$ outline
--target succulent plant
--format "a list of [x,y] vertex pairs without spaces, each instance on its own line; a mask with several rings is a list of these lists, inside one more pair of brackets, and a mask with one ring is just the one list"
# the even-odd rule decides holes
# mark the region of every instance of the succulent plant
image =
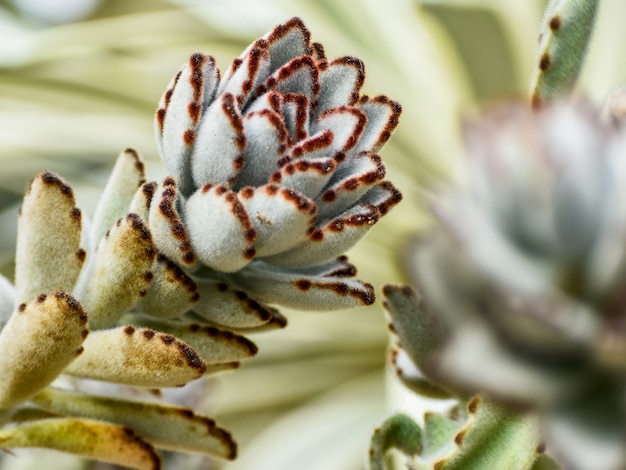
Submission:
[[[151,203],[148,223],[158,249],[190,274],[198,284],[201,298],[194,312],[211,319],[205,311],[212,304],[217,285],[244,291],[258,301],[309,310],[334,309],[373,304],[375,297],[372,285],[350,279],[357,271],[343,256],[402,196],[385,177],[385,167],[377,153],[399,121],[400,105],[383,96],[358,96],[365,77],[363,62],[350,56],[327,61],[322,45],[310,42],[310,33],[300,19],[294,17],[251,44],[222,77],[211,56],[195,53],[170,83],[156,114],[156,131],[160,152],[171,177],[162,182]],[[244,326],[233,319],[231,326]]]

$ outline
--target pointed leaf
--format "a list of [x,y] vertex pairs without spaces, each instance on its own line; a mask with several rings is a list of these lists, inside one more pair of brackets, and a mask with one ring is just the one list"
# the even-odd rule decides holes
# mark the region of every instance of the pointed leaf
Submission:
[[399,121],[399,117],[401,113],[401,106],[397,103],[384,96],[380,95],[373,98],[363,96],[356,106],[366,114],[367,118],[367,125],[359,140],[358,144],[351,150],[355,153],[362,151],[368,151],[377,152],[388,140]]
[[296,191],[273,184],[268,184],[258,188],[246,187],[240,193],[240,198],[247,212],[250,216],[256,232],[255,249],[258,257],[272,255],[287,250],[305,240],[309,229],[314,223],[317,208],[314,202]]
[[332,60],[320,73],[320,91],[316,111],[319,115],[328,109],[346,105],[353,105],[358,101],[360,90],[364,82],[365,76],[365,71],[363,62],[357,58],[346,56]]
[[58,290],[72,291],[86,256],[85,251],[80,248],[81,238],[81,226],[82,212],[76,207],[72,189],[62,180],[48,171],[38,175],[29,185],[18,218],[15,281],[17,303],[29,302],[40,293]]
[[234,95],[227,93],[219,96],[206,111],[198,128],[191,163],[193,181],[196,188],[208,183],[217,184],[231,184],[244,164],[244,152],[246,141],[241,113]]
[[75,291],[76,295],[90,315],[90,328],[95,330],[112,325],[145,293],[153,277],[151,269],[156,253],[149,230],[136,214],[129,214],[124,218],[119,220],[101,241],[91,263],[81,275],[80,281]]
[[65,372],[74,376],[150,388],[172,387],[181,386],[203,375],[206,369],[206,364],[190,346],[171,335],[156,332],[146,328],[137,328],[130,325],[112,329],[93,332],[85,342],[83,354],[68,366]]
[[54,418],[41,420],[11,428],[0,430],[0,444],[3,448],[22,447],[42,447],[75,454],[84,458],[111,463],[142,470],[161,470],[161,459],[152,446],[137,436],[130,428],[118,426],[98,421],[69,418]]
[[179,266],[160,254],[152,267],[153,279],[144,296],[137,304],[138,309],[150,315],[162,318],[173,318],[178,317],[190,310],[197,301],[199,297],[196,284]]
[[178,211],[178,191],[176,183],[173,178],[167,177],[163,181],[159,189],[152,199],[148,221],[155,245],[159,252],[179,265],[192,270],[197,264],[196,257],[192,250],[187,230]]
[[117,220],[129,212],[129,206],[139,187],[145,182],[144,163],[140,155],[134,149],[126,149],[119,156],[100,199],[92,221],[90,246],[97,246],[100,240]]
[[333,157],[312,159],[306,158],[299,158],[283,166],[279,171],[274,174],[270,180],[273,183],[278,183],[284,187],[296,190],[302,194],[313,199],[318,197],[320,193],[332,176],[337,166],[337,162]]
[[169,173],[176,179],[183,194],[188,195],[192,192],[193,188],[191,164],[191,156],[198,131],[197,127],[204,110],[212,100],[219,81],[219,74],[213,58],[196,52],[179,73],[161,101],[156,117],[157,139],[160,143],[161,155]]
[[248,186],[260,186],[268,182],[270,177],[279,167],[279,161],[287,147],[288,134],[284,124],[279,114],[269,109],[246,114],[243,121],[247,144],[244,153],[244,165],[237,177],[237,187]]
[[0,388],[0,409],[8,408],[26,400],[40,389],[50,384],[74,358],[82,353],[82,344],[88,334],[87,323],[87,316],[79,303],[71,295],[58,291],[51,294],[41,294],[33,301],[21,304],[13,314],[0,334],[0,376],[2,380]]
[[213,281],[206,279],[196,279],[200,295],[200,299],[193,309],[199,316],[217,325],[236,328],[256,328],[267,323],[272,320],[272,313],[269,309],[250,297],[244,292],[233,288],[224,282]]
[[51,412],[66,415],[107,421],[131,428],[142,438],[160,448],[178,451],[198,452],[230,460],[236,457],[237,447],[230,434],[209,418],[196,414],[190,409],[158,404],[124,400],[113,398],[92,396],[51,388],[42,392],[35,397],[37,405]]
[[307,276],[293,271],[289,272],[271,269],[262,269],[262,264],[258,262],[232,275],[232,279],[244,290],[261,301],[269,303],[274,303],[303,310],[331,310],[371,305],[376,301],[373,286],[360,281],[337,277]]
[[155,193],[158,188],[158,184],[155,182],[149,182],[141,185],[133,197],[129,206],[128,211],[130,213],[136,213],[147,225],[149,222],[149,215],[151,203]]
[[259,350],[254,343],[243,336],[212,326],[201,325],[197,323],[189,323],[161,320],[138,315],[132,315],[124,318],[130,321],[133,325],[151,328],[160,332],[172,335],[189,345],[204,361],[208,365],[235,362],[254,356]]
[[217,270],[228,272],[240,269],[251,261],[255,256],[254,242],[257,235],[250,217],[245,208],[235,193],[223,185],[215,186],[206,184],[187,201],[185,212],[186,225],[193,250],[199,260],[205,265]]

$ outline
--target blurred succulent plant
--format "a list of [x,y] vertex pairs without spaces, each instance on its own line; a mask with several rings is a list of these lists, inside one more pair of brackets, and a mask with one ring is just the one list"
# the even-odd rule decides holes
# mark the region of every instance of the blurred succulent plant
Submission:
[[[620,122],[620,90],[611,96],[603,116],[590,102],[556,102],[557,98],[569,95],[578,75],[599,2],[552,1],[546,12],[539,54],[539,72],[533,80],[532,104],[537,110],[518,105],[501,105],[465,128],[466,159],[462,162],[456,187],[437,191],[429,200],[438,227],[418,241],[409,258],[410,273],[423,299],[407,286],[385,287],[391,330],[399,342],[390,359],[401,380],[414,392],[432,398],[458,397],[471,408],[474,393],[485,394],[478,399],[514,416],[495,413],[490,419],[469,424],[487,439],[468,445],[464,437],[448,437],[445,458],[434,463],[425,447],[403,448],[421,437],[421,429],[413,422],[399,421],[408,439],[396,437],[393,418],[378,432],[406,453],[416,455],[417,468],[496,468],[487,461],[459,465],[453,441],[461,454],[496,458],[499,463],[510,452],[516,462],[499,468],[626,469],[626,416],[624,412],[624,354],[626,342],[623,290],[625,222],[623,205],[625,134]],[[523,430],[512,446],[499,441],[496,436],[516,420]],[[536,454],[540,439],[545,439],[552,458]],[[383,452],[375,452],[374,464],[381,462]],[[523,414],[529,407],[538,414]],[[381,448],[375,437],[372,449]],[[423,433],[428,436],[428,418]]]
[[[192,273],[202,296],[194,311],[211,319],[204,311],[214,302],[212,295],[203,295],[226,283],[246,292],[257,300],[306,310],[335,309],[373,304],[375,297],[372,285],[349,279],[357,272],[343,254],[402,198],[398,190],[384,179],[386,169],[376,152],[382,147],[397,124],[401,106],[385,97],[358,96],[365,77],[363,62],[350,56],[327,61],[322,45],[310,42],[310,33],[300,19],[294,17],[251,44],[221,78],[213,57],[195,53],[172,81],[160,103],[156,118],[157,137],[162,158],[172,177],[165,180],[152,203],[148,220],[158,250]],[[231,326],[242,326],[233,317]]]

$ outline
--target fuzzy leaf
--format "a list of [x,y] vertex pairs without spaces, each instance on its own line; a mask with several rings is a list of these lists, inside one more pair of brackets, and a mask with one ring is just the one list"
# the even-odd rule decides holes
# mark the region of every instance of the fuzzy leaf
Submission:
[[409,416],[402,414],[397,414],[385,420],[380,427],[376,429],[371,439],[369,455],[370,470],[385,470],[384,462],[386,453],[392,448],[396,448],[408,456],[413,456],[420,453],[423,445],[422,440],[422,432],[418,424],[413,421]]
[[14,286],[8,281],[8,279],[0,274],[0,332],[9,319],[14,308],[16,294]]
[[114,398],[93,396],[51,388],[40,392],[34,399],[37,405],[52,413],[107,421],[131,428],[140,436],[159,448],[178,451],[198,452],[230,460],[236,457],[237,447],[230,434],[209,418],[196,414],[190,409],[158,404],[123,400]]
[[392,369],[396,374],[402,383],[411,391],[421,396],[430,398],[441,399],[452,398],[451,393],[443,388],[437,385],[425,377],[409,357],[407,353],[401,348],[393,348],[389,354],[389,362]]
[[8,408],[26,400],[33,394],[56,379],[69,363],[83,352],[82,344],[88,334],[87,325],[87,316],[79,303],[72,296],[60,291],[50,294],[41,294],[34,300],[26,304],[21,304],[13,314],[0,334],[0,376],[2,380],[0,388],[0,409]]
[[255,300],[251,298],[243,291],[234,289],[226,283],[203,279],[196,279],[201,298],[194,307],[195,313],[214,324],[221,325],[231,328],[256,328],[271,321],[272,315],[271,310],[260,304]]
[[353,148],[352,152],[356,153],[364,151],[378,152],[390,137],[392,132],[398,124],[402,109],[400,105],[384,96],[381,95],[371,98],[363,96],[356,106],[366,114],[367,118],[367,125],[361,136],[357,145]]
[[331,149],[332,155],[336,152],[348,152],[356,145],[366,127],[367,122],[367,118],[364,112],[355,107],[349,106],[342,106],[327,110],[319,116],[312,130],[315,133],[325,129],[330,130],[333,134],[333,140]]
[[203,375],[206,369],[206,364],[191,347],[173,336],[145,328],[137,328],[130,325],[107,330],[93,332],[85,342],[83,354],[68,366],[65,372],[78,377],[115,382],[128,385],[153,388],[181,386]]
[[92,222],[91,233],[91,246],[95,247],[108,230],[114,225],[116,221],[127,214],[129,206],[138,188],[145,182],[144,163],[140,155],[134,149],[125,149],[118,158],[96,209]]
[[214,186],[207,184],[200,190],[193,194],[187,202],[185,210],[185,219],[192,247],[198,259],[205,265],[217,270],[228,272],[241,269],[253,259],[255,255],[254,242],[256,238],[256,232],[249,215],[235,192],[222,185]]
[[255,298],[268,303],[278,303],[285,306],[305,310],[332,310],[365,306],[373,304],[375,300],[374,290],[372,286],[363,282],[339,277],[312,276],[308,274],[304,275],[296,271],[287,271],[273,268],[260,262],[256,262],[245,269],[233,274],[231,279],[243,289]]
[[15,280],[16,294],[16,303],[29,302],[41,293],[57,290],[72,291],[85,259],[85,251],[80,248],[81,238],[81,225],[82,213],[75,205],[73,191],[63,180],[49,172],[43,172],[33,179],[28,187],[18,219]]
[[129,428],[97,421],[69,418],[54,418],[41,420],[11,428],[0,429],[0,444],[3,448],[22,447],[42,447],[75,454],[84,458],[91,459],[143,470],[161,470],[161,459],[152,446],[140,438]]
[[178,321],[167,321],[136,315],[131,315],[124,318],[136,326],[147,327],[174,336],[192,347],[207,365],[234,362],[242,360],[256,355],[258,348],[253,342],[242,336],[213,326],[201,325],[197,323],[185,323]]
[[136,213],[145,223],[149,223],[149,216],[151,203],[158,186],[156,182],[149,182],[141,185],[137,190],[129,206],[128,211],[130,213]]
[[152,269],[154,277],[144,296],[137,304],[138,309],[150,315],[162,318],[171,318],[178,317],[190,310],[197,301],[199,296],[195,282],[177,265],[162,255],[158,255]]
[[310,102],[314,102],[319,92],[319,74],[314,62],[310,56],[300,56],[293,59],[275,72],[268,78],[262,87],[269,90],[275,90],[281,93],[295,93],[304,95]]
[[270,73],[270,57],[266,41],[255,41],[248,48],[240,59],[232,64],[227,75],[222,82],[218,94],[232,94],[237,98],[237,102],[240,107],[245,106],[251,94],[260,83],[264,81]]
[[300,18],[294,17],[286,22],[277,26],[263,38],[268,44],[268,48],[271,59],[270,71],[272,73],[294,58],[308,53],[310,38],[310,33]]
[[363,62],[357,58],[345,56],[332,60],[320,75],[320,91],[316,111],[321,114],[326,110],[347,104],[352,105],[358,101],[359,93],[365,78],[365,70]]
[[90,328],[94,330],[104,328],[113,324],[144,294],[153,277],[151,269],[156,253],[149,230],[137,215],[131,213],[116,223],[101,241],[88,268],[83,272],[76,290],[76,295],[90,315]]
[[583,64],[587,48],[594,26],[599,0],[552,0],[547,8],[542,22],[539,47],[537,56],[538,63],[536,71],[531,83],[531,91],[533,106],[540,106],[543,102],[566,96],[572,91]]
[[337,163],[333,157],[311,159],[307,158],[299,158],[285,165],[276,173],[272,177],[271,182],[278,183],[283,187],[293,189],[310,198],[317,198],[332,176],[337,167]]

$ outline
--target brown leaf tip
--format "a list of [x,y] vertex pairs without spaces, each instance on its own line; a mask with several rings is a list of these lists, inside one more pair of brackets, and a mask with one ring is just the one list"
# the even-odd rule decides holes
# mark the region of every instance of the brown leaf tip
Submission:
[[469,401],[467,405],[467,409],[468,413],[473,414],[475,414],[478,409],[480,402],[480,398],[476,396]]
[[76,256],[80,263],[84,263],[85,260],[87,255],[86,251],[82,248],[79,248],[75,253]]
[[544,71],[548,70],[551,65],[551,59],[548,53],[544,53],[540,58],[539,67],[540,70],[546,72]]
[[546,449],[546,445],[544,442],[540,442],[542,443],[539,443],[536,449],[536,453],[538,454],[542,454],[545,453]]
[[41,181],[46,185],[51,186],[57,186],[62,193],[68,197],[73,198],[73,192],[72,188],[68,185],[59,177],[49,171],[45,171],[40,174]]
[[549,22],[549,26],[552,31],[555,32],[559,30],[561,28],[562,22],[561,18],[557,15],[557,16],[552,17]]
[[135,432],[130,428],[124,426],[123,431],[125,439],[131,444],[136,445],[144,450],[149,457],[151,461],[151,465],[150,470],[162,470],[162,465],[161,458],[153,446],[135,434]]
[[142,332],[142,336],[148,341],[152,340],[156,334],[156,331],[155,331],[151,329],[143,329]]
[[133,335],[136,330],[132,325],[128,325],[123,330],[126,335],[131,336]]
[[203,374],[206,370],[206,365],[204,362],[193,349],[181,341],[177,341],[174,343],[178,349],[185,359],[188,365],[193,369],[197,369],[200,374]]
[[18,312],[20,312],[20,313],[25,311],[27,304],[25,303],[21,303],[18,307]]
[[462,430],[455,435],[454,440],[455,444],[456,444],[459,446],[461,446],[465,435],[466,430]]

